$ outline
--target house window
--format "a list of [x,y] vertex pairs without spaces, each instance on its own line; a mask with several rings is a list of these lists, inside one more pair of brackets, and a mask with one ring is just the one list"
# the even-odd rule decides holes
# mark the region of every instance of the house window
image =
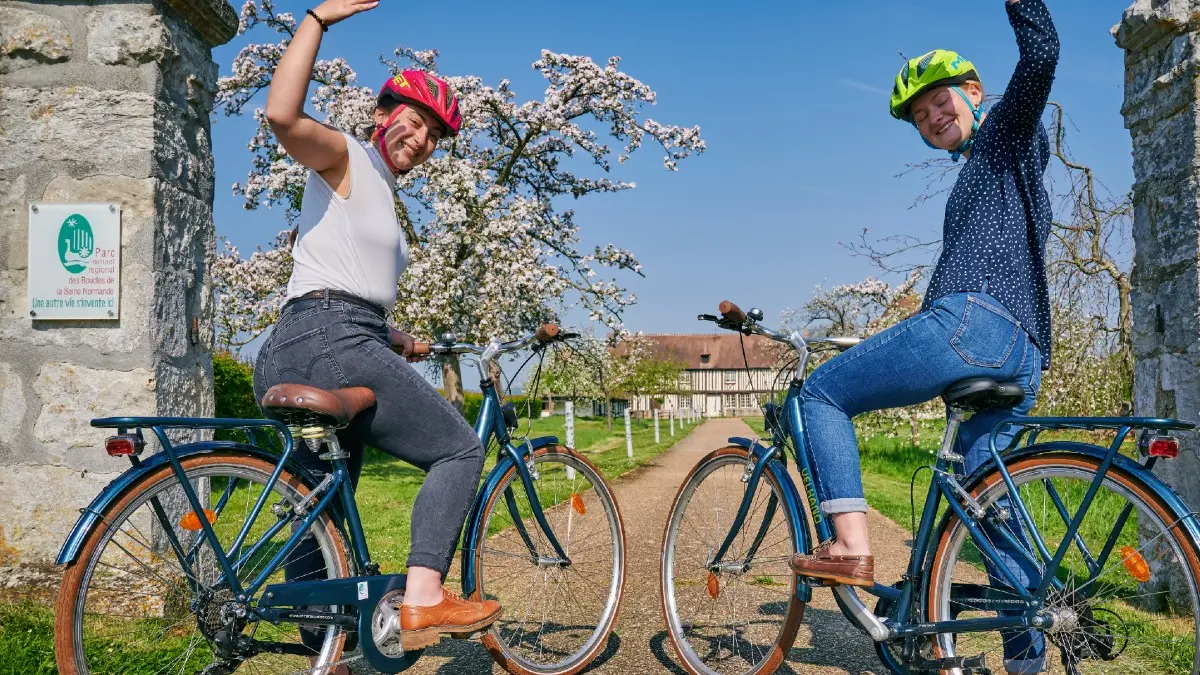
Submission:
[[723,383],[726,385],[736,385],[738,380],[737,371],[733,370],[725,370],[723,377]]
[[738,394],[739,403],[738,408],[743,409],[751,409],[755,407],[753,394]]
[[710,354],[701,354],[700,356],[700,360],[701,364],[708,364],[710,360]]
[[691,383],[691,373],[686,371],[680,373],[678,383],[680,387],[690,387]]
[[681,396],[676,397],[678,398],[678,407],[681,409],[689,409],[691,406],[691,396]]
[[728,409],[735,409],[737,406],[737,394],[723,394],[723,408]]

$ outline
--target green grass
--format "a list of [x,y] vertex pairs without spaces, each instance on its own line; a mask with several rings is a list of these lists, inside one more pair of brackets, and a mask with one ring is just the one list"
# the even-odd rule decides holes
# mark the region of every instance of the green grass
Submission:
[[[357,496],[359,508],[371,553],[384,572],[402,572],[408,551],[411,505],[424,478],[424,473],[383,453],[370,450],[366,456]],[[654,444],[653,422],[649,420],[632,420],[631,426],[634,448],[634,458],[627,458],[623,420],[615,419],[610,432],[603,418],[576,418],[575,431],[576,446],[599,470],[607,482],[611,481],[649,462],[684,436],[678,429],[674,438],[670,438],[666,424],[661,425],[661,443]],[[556,436],[565,444],[565,419],[558,416],[527,421],[523,419],[517,433],[534,438],[541,436]],[[484,470],[485,474],[495,465],[496,455],[494,447],[489,453]]]
[[[368,449],[357,494],[358,503],[372,556],[386,573],[403,571],[408,548],[412,504],[425,476],[422,471],[376,450]],[[610,481],[648,463],[686,435],[690,428],[679,430],[671,437],[666,423],[661,424],[661,443],[654,443],[653,421],[633,420],[631,425],[635,456],[627,458],[623,419],[615,419],[610,432],[603,418],[576,418],[575,445],[599,470],[606,480]],[[52,646],[53,614],[49,608],[32,602],[0,603],[0,675],[35,675],[56,673]],[[126,660],[109,663],[99,653],[98,672],[106,672],[107,667],[124,672],[154,672],[162,666],[155,660],[177,656],[165,642],[161,652],[141,650],[140,657],[146,662],[134,664]],[[556,436],[565,444],[564,418],[560,417],[521,420],[520,437]],[[496,455],[493,447],[485,466],[485,473],[495,465]],[[225,485],[214,481],[213,489],[218,496]],[[548,495],[540,495],[544,501],[554,503]],[[255,525],[255,533],[265,528]]]

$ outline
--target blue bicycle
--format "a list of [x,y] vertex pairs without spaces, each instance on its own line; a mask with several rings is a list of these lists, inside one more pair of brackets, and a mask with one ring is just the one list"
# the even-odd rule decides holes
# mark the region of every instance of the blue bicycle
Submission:
[[[1200,609],[1200,530],[1194,512],[1151,471],[1156,462],[1177,456],[1180,444],[1168,433],[1194,429],[1194,424],[1158,418],[1007,418],[993,430],[990,441],[992,460],[970,476],[960,474],[961,459],[953,450],[959,424],[981,409],[1013,407],[1024,398],[1022,387],[975,377],[952,385],[943,396],[950,415],[905,574],[895,585],[863,589],[879,599],[871,612],[850,586],[835,586],[832,591],[845,617],[873,640],[881,660],[892,673],[991,673],[1005,658],[1034,665],[1026,672],[1093,673],[1200,673],[1200,630],[1195,619]],[[700,460],[680,488],[666,526],[661,564],[662,602],[671,640],[685,670],[696,675],[771,674],[787,659],[812,587],[788,568],[792,553],[812,551],[811,530],[823,541],[835,534],[815,503],[813,450],[807,445],[799,396],[811,347],[849,349],[860,341],[852,338],[805,339],[801,334],[776,332],[760,325],[761,311],[743,312],[731,303],[721,303],[721,316],[698,317],[746,335],[757,334],[791,346],[797,356],[797,369],[781,405],[767,404],[764,411],[771,444],[739,437]],[[1114,434],[1108,447],[1074,440],[1038,441],[1040,433],[1067,430],[1077,437],[1099,432]],[[790,452],[806,495],[799,494],[786,464]],[[997,447],[997,435],[1005,426],[1016,431],[1007,447]],[[1122,451],[1134,430],[1142,430],[1131,450]]]
[[[84,511],[57,558],[66,569],[56,608],[55,647],[59,670],[66,675],[94,673],[333,673],[337,666],[363,658],[379,672],[398,673],[413,664],[422,652],[403,648],[397,610],[403,599],[405,574],[382,574],[370,555],[347,470],[348,453],[339,446],[335,432],[374,401],[367,389],[325,390],[282,384],[267,395],[269,420],[126,417],[96,419],[92,426],[118,430],[106,443],[107,454],[128,457],[134,466],[110,484]],[[460,575],[464,596],[499,599],[506,613],[482,637],[496,661],[511,672],[568,675],[585,667],[606,648],[621,598],[625,574],[625,533],[613,494],[592,462],[548,436],[513,444],[517,415],[511,404],[502,404],[488,371],[495,357],[532,346],[537,350],[568,337],[549,324],[523,340],[482,346],[448,341],[418,346],[435,354],[476,354],[484,399],[475,427],[486,447],[497,446],[497,462],[482,483],[465,527]],[[242,429],[250,442],[213,440],[175,444],[176,434],[199,429]],[[303,556],[320,556],[324,577],[284,580],[285,566]],[[317,477],[292,460],[296,453],[315,451],[331,462],[332,472]],[[144,430],[149,429],[162,450],[143,459]],[[280,440],[281,452],[268,449],[271,436]]]

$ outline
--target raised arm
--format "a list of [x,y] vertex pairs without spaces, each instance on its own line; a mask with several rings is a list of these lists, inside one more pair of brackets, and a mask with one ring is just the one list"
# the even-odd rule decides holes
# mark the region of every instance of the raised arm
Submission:
[[1060,45],[1058,35],[1043,0],[1007,0],[1006,9],[1016,36],[1019,52],[1019,61],[1002,99],[991,111],[992,123],[1002,128],[1004,137],[1027,143],[1033,139],[1040,124],[1044,109],[1048,101],[1059,57]]
[[265,114],[272,130],[286,151],[300,164],[320,172],[345,163],[348,159],[345,137],[337,130],[317,121],[305,113],[303,109],[313,68],[324,29],[354,14],[371,9],[378,5],[378,0],[328,0],[311,11],[325,24],[325,28],[311,15],[305,15],[275,71],[268,92]]

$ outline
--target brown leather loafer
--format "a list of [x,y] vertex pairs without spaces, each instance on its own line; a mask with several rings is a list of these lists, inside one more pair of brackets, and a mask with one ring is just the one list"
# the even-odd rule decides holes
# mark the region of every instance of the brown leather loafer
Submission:
[[873,556],[869,555],[832,555],[828,553],[829,543],[817,547],[811,555],[796,554],[791,558],[790,565],[793,571],[800,576],[820,580],[829,585],[841,584],[864,587],[873,586]]
[[401,605],[400,610],[401,644],[405,650],[421,649],[437,643],[444,632],[456,638],[465,638],[487,627],[502,615],[501,605],[492,599],[479,602],[468,601],[448,590],[443,589],[443,601],[436,605],[424,607]]

